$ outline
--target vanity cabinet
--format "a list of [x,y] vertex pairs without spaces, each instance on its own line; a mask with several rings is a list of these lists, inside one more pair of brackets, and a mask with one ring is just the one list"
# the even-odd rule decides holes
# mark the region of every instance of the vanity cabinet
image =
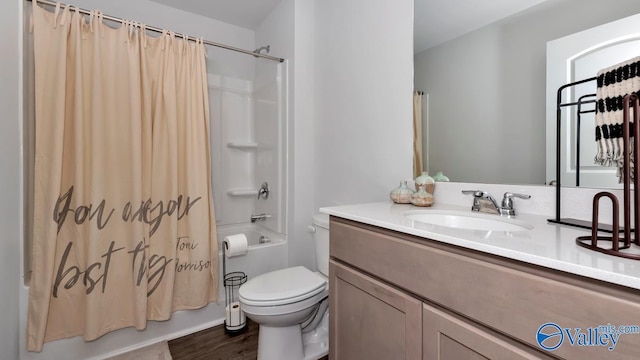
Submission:
[[401,359],[420,360],[422,351],[422,324],[421,320],[422,302],[392,287],[338,263],[330,262],[330,270],[332,281],[330,285],[330,298],[335,298],[333,314],[330,318],[332,352],[331,359]]
[[479,360],[484,359],[507,360],[542,359],[551,359],[549,357],[515,344],[507,338],[502,337],[490,330],[484,329],[477,324],[465,320],[454,314],[449,313],[428,304],[424,304],[423,313],[423,359],[454,360]]
[[[613,350],[600,344],[585,347],[585,341],[596,341],[597,336],[592,330],[602,325],[640,325],[640,295],[637,290],[573,275],[459,247],[332,216],[330,226],[330,360],[380,359],[432,359],[453,360],[476,359],[640,359],[640,334],[621,334]],[[557,324],[563,336],[550,339],[549,344],[557,340],[562,344],[552,351],[543,350],[537,343],[538,330],[546,323]],[[551,335],[554,327],[543,329],[542,334]]]

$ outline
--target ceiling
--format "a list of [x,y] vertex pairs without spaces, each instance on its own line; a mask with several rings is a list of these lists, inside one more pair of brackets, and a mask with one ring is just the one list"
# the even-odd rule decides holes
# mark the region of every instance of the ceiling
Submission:
[[[415,21],[414,52],[417,53],[450,40],[547,0],[415,0]],[[245,28],[255,30],[274,8],[279,4],[282,0],[152,0],[152,1],[193,13],[201,15]]]
[[150,0],[155,2],[214,19],[248,29],[255,30],[275,7],[282,1],[280,0]]
[[547,0],[423,0],[414,0],[415,8],[414,41],[414,53],[418,53],[482,27],[538,4]]

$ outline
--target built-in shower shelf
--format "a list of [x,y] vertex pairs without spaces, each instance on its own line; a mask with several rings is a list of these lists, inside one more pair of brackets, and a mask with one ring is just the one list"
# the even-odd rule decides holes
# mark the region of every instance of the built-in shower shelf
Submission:
[[258,145],[256,142],[231,142],[227,143],[227,148],[232,148],[244,150],[249,150],[256,149]]
[[256,189],[244,189],[238,188],[240,189],[230,189],[226,192],[229,196],[238,197],[243,197],[254,196],[258,195],[258,190]]

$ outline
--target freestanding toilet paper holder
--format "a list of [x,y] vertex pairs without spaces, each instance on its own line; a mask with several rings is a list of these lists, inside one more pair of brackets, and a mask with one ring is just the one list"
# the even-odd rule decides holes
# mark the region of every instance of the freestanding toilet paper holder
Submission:
[[241,309],[238,301],[236,301],[239,287],[247,281],[247,275],[243,272],[238,271],[227,273],[226,268],[226,255],[225,246],[222,246],[223,250],[222,258],[223,262],[223,285],[225,289],[225,334],[232,336],[241,334],[247,331],[247,326],[246,317]]

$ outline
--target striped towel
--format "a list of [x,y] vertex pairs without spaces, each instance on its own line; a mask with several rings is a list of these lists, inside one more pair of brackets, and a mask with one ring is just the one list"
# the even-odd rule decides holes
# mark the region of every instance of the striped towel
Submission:
[[[596,110],[596,138],[598,150],[594,160],[596,164],[607,166],[614,166],[618,168],[617,174],[620,182],[622,182],[624,160],[623,143],[623,97],[633,93],[640,94],[640,56],[629,60],[601,70],[597,73]],[[631,175],[633,174],[633,148],[630,149]]]

